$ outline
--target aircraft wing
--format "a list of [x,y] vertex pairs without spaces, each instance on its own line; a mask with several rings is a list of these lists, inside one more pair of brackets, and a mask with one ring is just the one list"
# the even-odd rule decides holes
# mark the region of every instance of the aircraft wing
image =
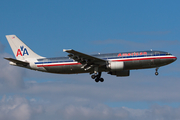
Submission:
[[63,51],[69,53],[69,55],[68,56],[78,62],[82,64],[83,65],[82,68],[86,68],[85,69],[89,67],[92,68],[89,66],[100,66],[105,65],[105,64],[107,61],[93,56],[89,55],[76,51],[72,49],[63,49]]
[[26,66],[30,64],[27,62],[21,61],[16,59],[10,58],[3,58],[14,63],[21,66]]

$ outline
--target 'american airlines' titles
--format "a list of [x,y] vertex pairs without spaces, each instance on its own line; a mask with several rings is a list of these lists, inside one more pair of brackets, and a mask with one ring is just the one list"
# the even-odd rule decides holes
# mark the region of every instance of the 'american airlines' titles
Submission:
[[143,55],[147,55],[147,52],[136,52],[132,53],[121,53],[123,54],[119,53],[118,56],[132,56]]

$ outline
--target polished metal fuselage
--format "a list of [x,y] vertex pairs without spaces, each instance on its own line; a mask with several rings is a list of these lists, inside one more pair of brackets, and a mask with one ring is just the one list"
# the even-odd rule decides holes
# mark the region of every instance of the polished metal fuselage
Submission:
[[[177,59],[176,57],[166,52],[160,51],[138,51],[134,52],[127,52],[117,53],[101,54],[91,55],[98,58],[103,59],[107,61],[107,65],[110,62],[123,62],[124,66],[123,70],[143,69],[150,68],[155,68],[163,66],[169,64],[173,62]],[[58,57],[56,58],[48,58],[38,59],[35,63],[39,71],[62,74],[69,74],[88,73],[93,73],[94,69],[92,66],[92,68],[88,70],[84,70],[81,63],[79,63],[68,57]],[[105,64],[104,66],[99,67],[98,72],[108,72],[112,70],[110,69],[108,69]]]

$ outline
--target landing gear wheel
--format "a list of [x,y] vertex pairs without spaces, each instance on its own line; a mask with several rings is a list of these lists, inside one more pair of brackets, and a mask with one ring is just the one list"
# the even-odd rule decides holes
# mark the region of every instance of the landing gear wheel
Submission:
[[155,72],[156,77],[159,73],[157,72]]
[[96,78],[96,75],[92,75],[91,78],[94,79]]
[[159,74],[158,71],[159,68],[156,68],[155,76],[156,75],[157,76]]
[[101,80],[99,81],[104,82],[104,79],[102,78],[99,79]]
[[102,72],[99,72],[97,75],[96,73],[91,76],[92,79],[95,79],[95,82],[99,82],[100,80],[100,82],[104,82],[104,79],[102,78],[101,77]]
[[98,80],[96,77],[95,82],[99,82],[99,78]]

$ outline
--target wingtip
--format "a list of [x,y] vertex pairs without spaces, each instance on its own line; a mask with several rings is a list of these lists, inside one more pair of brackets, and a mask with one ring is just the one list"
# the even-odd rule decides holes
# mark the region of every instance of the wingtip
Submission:
[[73,49],[63,49],[63,52],[71,51]]

